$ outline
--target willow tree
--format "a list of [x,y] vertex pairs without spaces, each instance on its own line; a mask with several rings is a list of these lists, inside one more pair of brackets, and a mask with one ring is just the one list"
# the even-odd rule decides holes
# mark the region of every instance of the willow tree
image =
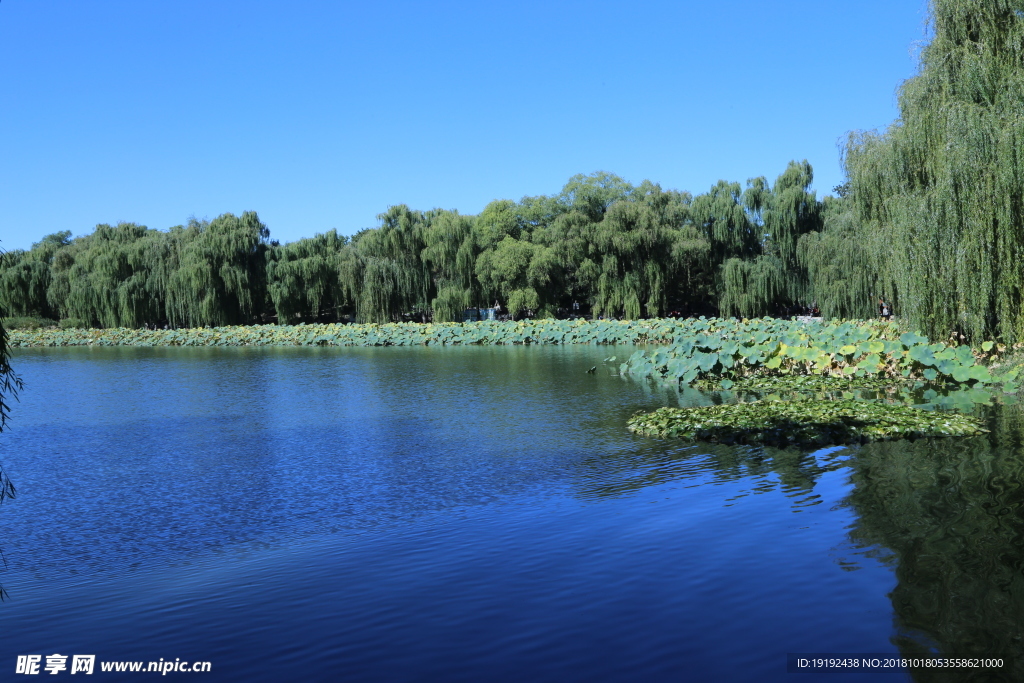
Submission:
[[710,257],[717,265],[729,258],[751,258],[760,253],[762,237],[756,225],[748,214],[743,199],[743,192],[739,183],[731,183],[721,180],[706,193],[695,196],[690,206],[690,210],[694,223],[712,247]]
[[556,308],[561,307],[567,310],[573,310],[573,303],[580,303],[591,299],[601,272],[596,262],[600,260],[595,239],[596,224],[582,211],[572,210],[558,215],[548,224],[533,230],[533,240],[549,249],[533,270],[538,274],[542,263],[546,268],[543,274],[550,291],[549,298]]
[[423,248],[424,214],[405,205],[394,205],[378,216],[381,226],[364,232],[354,244],[360,260],[361,279],[359,283],[358,313],[362,322],[389,323],[401,314],[418,312],[424,315],[430,303],[431,283],[429,270],[422,261],[421,254]]
[[773,313],[787,294],[788,288],[787,272],[782,261],[777,257],[770,255],[760,255],[752,259],[729,258],[722,265],[720,272],[722,292],[719,304],[722,316],[756,317]]
[[175,269],[168,275],[166,314],[172,326],[192,326],[241,324],[255,321],[263,311],[266,297],[265,253],[268,246],[269,231],[254,212],[248,211],[238,217],[228,212],[209,222],[192,220],[185,229],[169,233],[179,241]]
[[58,314],[48,302],[47,294],[51,281],[50,265],[56,252],[71,243],[71,231],[62,231],[44,237],[40,242],[33,244],[31,250],[14,250],[0,255],[0,305],[11,315],[57,318]]
[[682,228],[689,217],[688,196],[675,192],[665,192],[657,185],[648,182],[637,188],[636,197],[631,201],[618,201],[612,205],[594,231],[595,249],[597,253],[599,272],[592,302],[594,312],[633,319],[664,314],[680,266],[688,254],[686,244],[701,252],[703,246],[694,239],[698,235],[693,228]]
[[149,277],[160,269],[164,261],[159,252],[150,254],[138,243],[145,242],[151,245],[163,238],[161,233],[133,223],[121,223],[115,226],[103,224],[97,226],[92,234],[74,241],[55,251],[50,264],[50,282],[47,293],[48,301],[62,319],[73,319],[85,324],[96,324],[106,327],[135,327],[147,320],[160,319],[162,312],[162,293],[148,286]]
[[[10,401],[17,398],[17,393],[22,387],[22,381],[15,373],[10,363],[7,333],[3,325],[4,310],[0,309],[0,432],[2,432],[9,418]],[[0,467],[0,501],[7,497],[14,497],[15,489],[4,471]],[[0,587],[0,598],[4,593]],[[0,259],[4,254],[0,252]]]
[[479,297],[480,292],[474,274],[477,249],[472,220],[453,211],[433,211],[422,233],[423,245],[420,257],[429,274],[432,293],[431,305],[432,317],[434,321],[461,321],[463,312]]
[[508,235],[492,249],[485,250],[478,258],[475,266],[476,274],[486,291],[495,293],[506,302],[506,307],[514,317],[528,310],[537,311],[542,305],[541,293],[538,289],[537,274],[544,271],[534,263],[538,260],[545,260],[544,251],[550,248]]
[[339,259],[348,242],[347,237],[339,236],[335,229],[321,234],[284,245],[273,245],[267,250],[266,287],[280,324],[289,324],[306,317],[316,319],[325,314],[336,315],[340,308],[352,303],[347,291],[339,277]]
[[[803,269],[797,258],[797,247],[800,236],[821,228],[821,207],[810,187],[813,181],[813,171],[806,159],[801,162],[791,161],[784,172],[778,176],[769,194],[752,188],[745,194],[758,196],[758,211],[762,218],[764,234],[763,252],[779,259],[788,272],[789,285],[794,298],[803,294],[806,287],[803,279]],[[748,206],[755,203],[747,198]]]
[[874,235],[861,227],[850,199],[826,197],[822,206],[822,230],[809,232],[801,237],[798,244],[798,257],[807,271],[810,296],[817,301],[824,316],[830,318],[870,318],[877,315],[876,303],[878,295],[883,295],[875,254],[883,250],[883,246],[872,243]]
[[[5,426],[9,418],[10,400],[17,398],[17,393],[22,387],[22,380],[14,371],[10,363],[10,358],[7,332],[3,325],[3,311],[0,311],[0,432]],[[0,500],[2,500],[9,484],[0,473]]]
[[[775,313],[782,306],[811,298],[806,268],[800,259],[799,243],[802,236],[821,228],[821,205],[810,188],[814,174],[807,160],[801,162],[791,161],[770,188],[765,177],[750,179],[741,199],[749,227],[747,231],[759,237],[756,245],[746,244],[738,254],[725,259],[721,267],[721,311],[724,315],[757,316]],[[725,255],[731,252],[720,246],[717,253]],[[733,245],[740,243],[730,235]]]
[[880,250],[875,254],[888,294],[893,298],[897,313],[938,338],[958,329],[974,340],[996,335],[1010,341],[1024,340],[1024,129],[1024,17],[1019,0],[932,0],[930,18],[933,38],[922,51],[919,74],[902,85],[899,95],[900,118],[883,134],[872,133],[851,135],[844,158],[858,217],[872,234]]

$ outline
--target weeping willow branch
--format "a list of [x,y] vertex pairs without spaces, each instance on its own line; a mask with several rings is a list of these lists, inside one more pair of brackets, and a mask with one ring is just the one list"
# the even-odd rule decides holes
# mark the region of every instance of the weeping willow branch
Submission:
[[963,332],[974,341],[997,336],[1011,342],[1024,338],[1022,291],[1024,284],[1024,159],[1020,152],[1024,138],[1024,28],[1019,3],[1008,0],[932,0],[931,5],[932,41],[922,50],[919,74],[903,84],[899,95],[900,117],[884,134],[864,133],[851,135],[845,157],[856,215],[867,234],[883,287],[891,292],[898,312],[932,336],[944,336],[951,331]]

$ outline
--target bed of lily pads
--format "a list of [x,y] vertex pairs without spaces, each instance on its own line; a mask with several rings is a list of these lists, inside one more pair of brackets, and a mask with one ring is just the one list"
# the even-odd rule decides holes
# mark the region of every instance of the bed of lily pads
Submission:
[[[744,321],[715,320],[707,329],[681,339],[677,338],[659,348],[638,350],[619,366],[619,374],[675,385],[686,385],[708,389],[730,389],[744,384],[748,387],[789,382],[808,386],[834,383],[838,388],[845,379],[861,383],[860,388],[890,386],[907,380],[920,381],[947,388],[982,387],[1015,395],[1019,387],[1016,368],[993,374],[994,364],[1006,348],[989,341],[976,348],[930,341],[920,334],[901,331],[892,324],[848,321],[794,325],[771,319]],[[822,379],[783,379],[789,377],[818,377]]]
[[[460,323],[326,324],[227,326],[223,327],[158,330],[116,328],[102,329],[45,329],[8,331],[11,347],[121,346],[359,346],[589,344],[666,344],[680,342],[704,334],[716,334],[724,322],[714,319],[696,318],[692,319],[598,320],[561,320],[487,321]],[[803,323],[779,320],[780,330],[797,328]]]
[[903,377],[866,376],[798,375],[793,374],[785,375],[753,374],[732,380],[727,378],[711,378],[695,380],[692,385],[696,389],[706,391],[766,392],[770,391],[801,392],[829,392],[868,389],[880,390],[911,383]]
[[628,428],[639,435],[707,442],[760,444],[778,446],[814,446],[855,443],[880,440],[967,436],[986,433],[981,420],[969,415],[922,409],[904,405],[848,399],[824,401],[805,399],[792,401],[760,401],[689,408],[661,408],[649,413],[636,415],[628,421]]

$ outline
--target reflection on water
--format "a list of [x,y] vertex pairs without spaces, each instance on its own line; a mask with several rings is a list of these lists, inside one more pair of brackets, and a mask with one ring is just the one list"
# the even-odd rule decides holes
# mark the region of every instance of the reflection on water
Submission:
[[[660,447],[648,443],[628,454],[588,458],[579,465],[585,473],[578,495],[583,498],[624,496],[663,482],[694,480],[703,485],[740,480],[753,485],[728,500],[779,489],[789,498],[794,509],[820,502],[815,486],[824,473],[848,467],[852,489],[839,505],[855,512],[855,522],[849,532],[849,547],[836,547],[835,560],[844,570],[858,570],[862,557],[880,560],[893,568],[898,582],[890,597],[895,615],[892,642],[907,657],[927,653],[1002,658],[1007,667],[999,671],[914,671],[915,681],[1024,680],[1024,412],[1010,400],[1009,405],[975,409],[987,419],[991,434],[985,437],[885,442],[807,452],[759,447],[698,444]],[[645,382],[645,391],[669,404],[685,407],[752,398],[724,393],[708,394]],[[887,393],[871,391],[858,392],[862,398],[972,408],[971,398],[950,398],[920,387]],[[987,397],[978,395],[972,405],[984,404]]]
[[814,491],[815,483],[824,473],[835,471],[847,465],[849,454],[855,450],[845,446],[824,448],[813,452],[759,446],[712,444],[666,444],[647,442],[626,453],[601,454],[585,458],[577,466],[580,478],[577,494],[584,499],[623,496],[638,492],[645,487],[691,480],[703,485],[713,485],[728,482],[744,483],[743,491],[727,500],[728,504],[749,494],[765,493],[778,490],[791,499],[791,504],[797,508],[817,504],[820,498]]
[[[846,502],[858,513],[850,537],[864,548],[884,549],[899,581],[891,596],[895,617],[894,642],[906,655],[928,651],[1004,658],[1013,667],[1004,680],[1024,680],[1024,456],[1022,452],[1022,413],[1017,408],[1002,408],[992,417],[992,435],[960,440],[878,443],[861,447],[853,469],[854,488]],[[983,671],[974,675],[925,673],[918,678],[923,681],[993,680]]]

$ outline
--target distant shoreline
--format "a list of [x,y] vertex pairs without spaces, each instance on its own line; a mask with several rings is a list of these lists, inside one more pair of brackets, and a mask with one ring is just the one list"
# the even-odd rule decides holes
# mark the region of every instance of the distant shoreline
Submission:
[[267,325],[161,330],[113,328],[109,329],[59,329],[13,330],[9,332],[9,345],[13,348],[87,346],[129,346],[152,347],[188,346],[205,347],[228,346],[375,346],[555,344],[615,344],[670,343],[680,334],[694,334],[695,325],[711,332],[719,319],[676,319],[669,318],[625,321],[603,320],[596,321],[543,319],[518,321],[485,321],[465,323],[305,324],[290,326]]

